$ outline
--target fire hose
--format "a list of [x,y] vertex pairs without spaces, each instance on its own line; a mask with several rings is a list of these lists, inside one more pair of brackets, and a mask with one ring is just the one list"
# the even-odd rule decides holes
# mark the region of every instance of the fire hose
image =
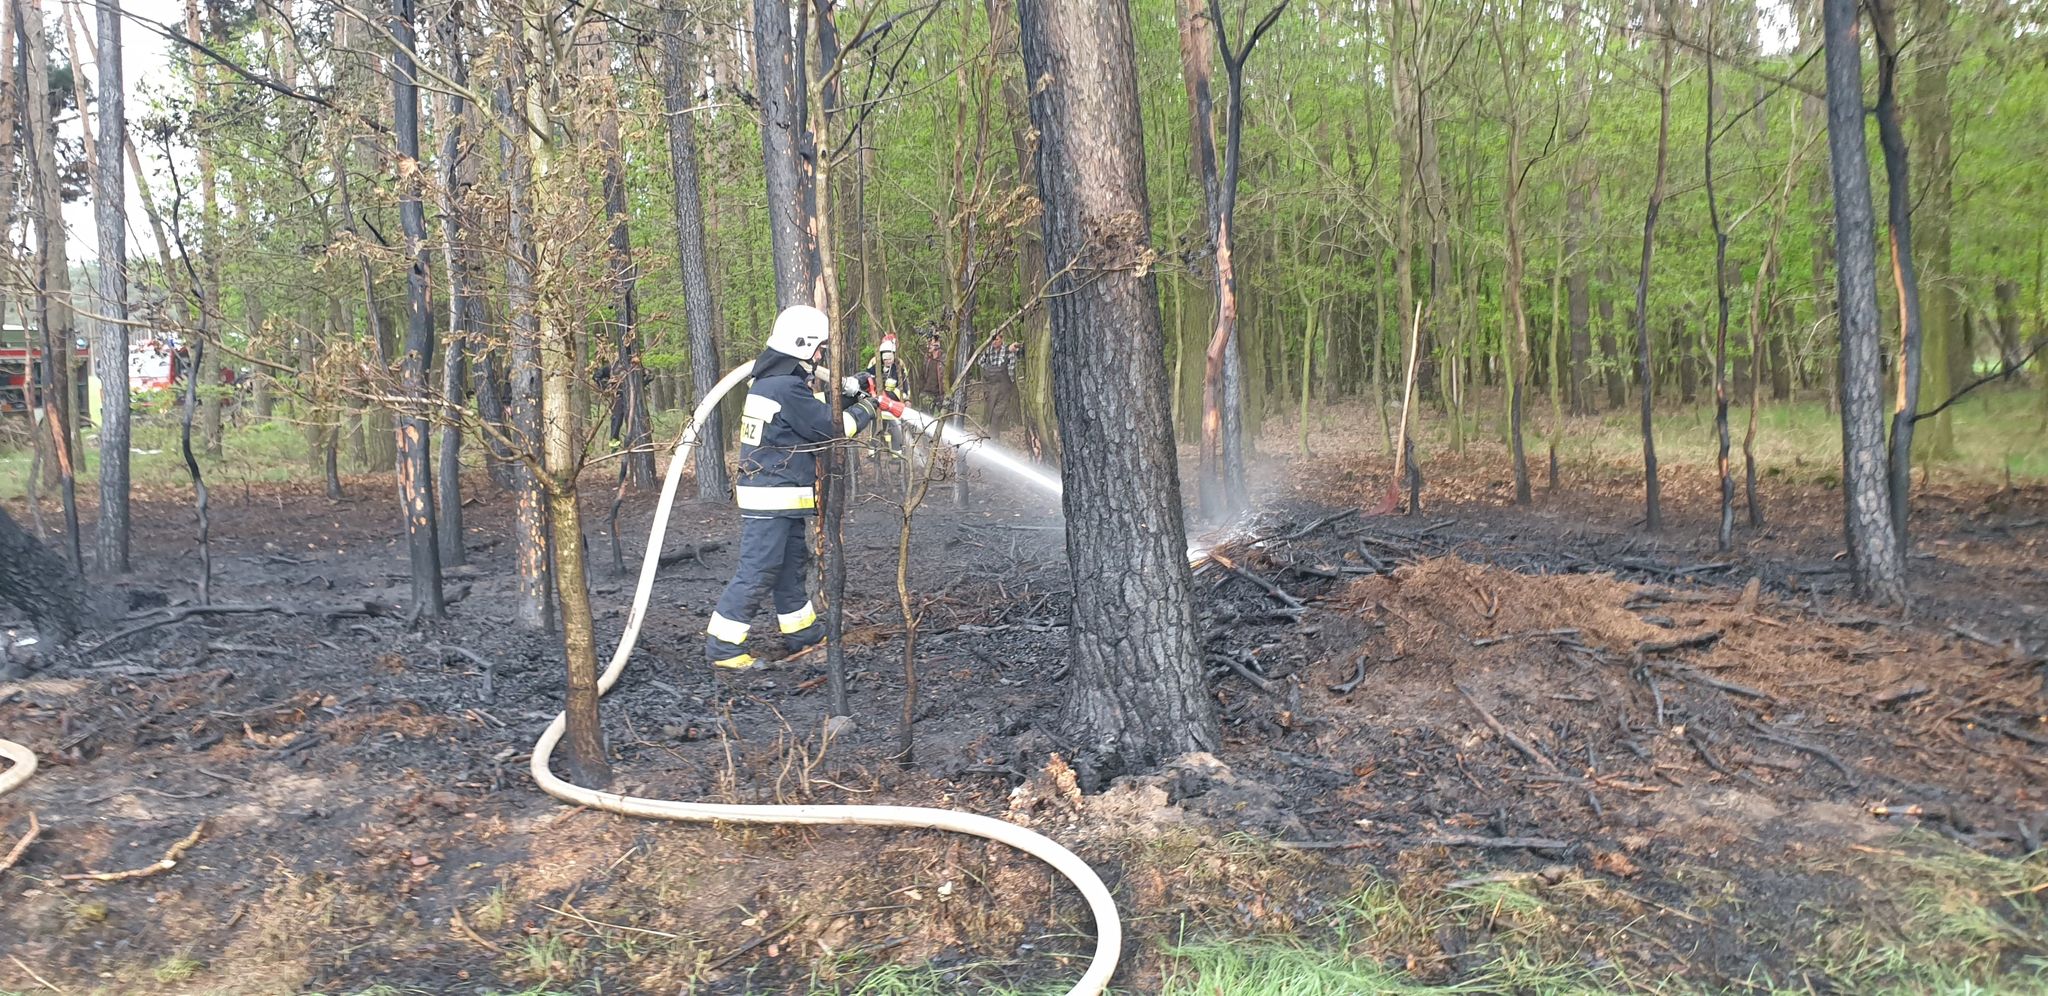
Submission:
[[0,757],[11,762],[11,766],[4,772],[0,772],[0,796],[4,796],[27,781],[35,772],[38,764],[36,755],[23,745],[0,738]]
[[[577,786],[557,777],[550,769],[550,757],[567,729],[566,713],[556,715],[534,746],[530,770],[540,789],[565,802],[629,816],[690,822],[799,825],[851,825],[943,830],[980,837],[1021,850],[1053,867],[1080,891],[1090,908],[1099,935],[1089,967],[1067,996],[1095,996],[1103,992],[1115,970],[1122,944],[1121,924],[1113,898],[1099,876],[1086,862],[1050,838],[1022,827],[979,814],[931,808],[878,805],[756,805],[693,803],[624,795]],[[600,697],[615,687],[631,657],[646,616],[668,524],[683,468],[689,461],[705,418],[728,392],[747,378],[751,363],[733,369],[701,400],[679,441],[665,475],[625,629],[598,685]],[[33,756],[25,763],[32,770]]]

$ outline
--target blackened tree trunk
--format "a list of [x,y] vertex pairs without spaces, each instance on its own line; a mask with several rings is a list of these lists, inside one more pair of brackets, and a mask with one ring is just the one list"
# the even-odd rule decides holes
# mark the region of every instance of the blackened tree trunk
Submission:
[[0,507],[0,602],[12,605],[26,613],[37,628],[39,636],[55,644],[67,643],[87,622],[87,603],[80,575],[55,554],[20,527],[4,509]]
[[[1221,248],[1221,171],[1218,164],[1214,128],[1213,70],[1211,60],[1211,38],[1221,20],[1212,18],[1204,0],[1181,0],[1178,18],[1184,82],[1189,98],[1193,168],[1202,185],[1212,268],[1228,263],[1228,251]],[[1221,401],[1224,391],[1224,367],[1229,353],[1236,351],[1234,297],[1228,314],[1222,308],[1224,290],[1216,272],[1210,272],[1218,305],[1210,338],[1203,348],[1202,406],[1199,437],[1198,503],[1204,513],[1221,519],[1229,513],[1230,503],[1224,492],[1225,473],[1221,451],[1225,431]]]
[[1894,5],[1886,0],[1874,0],[1872,6],[1880,79],[1876,113],[1888,186],[1888,222],[1895,289],[1900,311],[1901,342],[1897,358],[1897,386],[1894,396],[1888,471],[1888,501],[1902,558],[1910,548],[1908,531],[1912,448],[1922,377],[1922,331],[1919,289],[1913,254],[1912,224],[1913,206],[1907,147],[1897,104],[1899,40]]
[[[1950,0],[1911,0],[1909,51],[1916,66],[1910,103],[1912,154],[1920,164],[1912,200],[1917,270],[1927,287],[1922,316],[1922,390],[1938,403],[1970,379],[1974,358],[1963,329],[1965,308],[1954,262],[1953,240],[1954,182],[1953,122],[1950,76],[1960,57],[1952,25],[1962,5]],[[1917,429],[1914,439],[1924,458],[1953,458],[1957,451],[1951,411],[1944,410]],[[1885,5],[1896,10],[1896,0]]]
[[[1208,14],[1226,75],[1225,136],[1221,177],[1211,182],[1210,223],[1216,269],[1217,325],[1208,345],[1204,378],[1203,455],[1208,474],[1217,478],[1217,497],[1222,504],[1205,508],[1209,514],[1233,515],[1248,504],[1245,470],[1241,351],[1236,330],[1240,310],[1234,253],[1234,212],[1241,173],[1244,65],[1263,35],[1285,9],[1286,0],[1280,0],[1234,47],[1218,0],[1208,0]],[[1197,122],[1198,127],[1208,128],[1207,118]],[[1213,152],[1207,163],[1214,168]]]
[[1646,530],[1655,533],[1661,529],[1660,485],[1654,439],[1652,408],[1654,377],[1653,355],[1647,320],[1647,296],[1652,270],[1655,229],[1665,192],[1667,173],[1670,117],[1672,43],[1668,35],[1660,42],[1661,62],[1659,81],[1660,111],[1655,173],[1647,207],[1635,302],[1635,323],[1638,342],[1638,362],[1640,382],[1640,427],[1644,457]]
[[[439,23],[438,39],[448,75],[458,88],[441,98],[443,133],[439,169],[445,271],[448,288],[448,335],[443,347],[441,390],[443,403],[460,410],[467,401],[466,372],[478,348],[484,308],[483,298],[475,292],[477,250],[465,242],[477,228],[468,195],[477,180],[478,164],[471,129],[473,113],[462,91],[469,80],[461,30],[463,10],[458,3]],[[466,564],[461,487],[462,424],[452,418],[441,428],[436,491],[441,564],[445,569]],[[480,355],[476,366],[484,368]]]
[[[664,101],[669,127],[670,168],[675,182],[674,208],[693,388],[697,399],[707,396],[723,372],[715,336],[717,314],[709,268],[694,116],[689,110],[694,99],[698,74],[696,43],[686,11],[679,5],[666,12],[663,45]],[[696,449],[696,475],[698,500],[724,501],[731,493],[721,412],[715,407],[707,416]]]
[[1055,274],[1050,303],[1054,382],[1063,452],[1068,555],[1073,583],[1072,674],[1061,720],[1104,773],[1148,767],[1186,751],[1215,749],[1221,738],[1204,679],[1197,619],[1193,610],[1156,289],[1150,270],[1149,219],[1131,16],[1124,0],[1019,0],[1020,32],[1033,122],[1040,135],[1039,180],[1048,271]]
[[[97,195],[94,206],[99,260],[100,307],[104,313],[94,351],[94,364],[101,382],[99,490],[100,508],[96,534],[98,566],[102,573],[126,573],[129,569],[129,458],[131,427],[128,368],[126,226],[125,195]],[[121,38],[122,16],[119,0],[97,0],[99,85],[98,106],[98,140],[108,153],[97,157],[97,189],[104,191],[125,192],[122,151],[127,147]]]
[[429,275],[424,246],[426,235],[421,185],[417,70],[414,33],[416,0],[394,0],[388,27],[395,42],[393,85],[394,128],[398,150],[399,210],[408,264],[407,295],[407,333],[401,363],[400,388],[407,405],[397,420],[398,481],[408,543],[411,584],[411,613],[416,619],[445,617],[433,490],[433,463],[427,417],[427,374],[434,350],[434,329],[429,307]]
[[792,10],[787,0],[753,0],[755,35],[755,64],[777,308],[812,303],[814,273],[806,246],[806,217],[798,151],[799,133],[804,129],[804,98],[799,89],[797,67],[799,53],[792,27]]
[[1874,244],[1874,223],[1865,132],[1858,0],[1824,0],[1828,131],[1834,193],[1834,231],[1840,335],[1840,382],[1846,539],[1856,594],[1870,602],[1904,607],[1906,600],[1905,568],[1888,501]]
[[[1707,105],[1702,158],[1709,215],[1715,243],[1715,284],[1717,315],[1713,378],[1720,496],[1717,550],[1725,552],[1732,547],[1734,488],[1731,459],[1731,434],[1729,424],[1729,392],[1727,380],[1727,343],[1730,307],[1727,265],[1728,235],[1722,221],[1714,178],[1714,150],[1716,121],[1720,96],[1715,80],[1714,59],[1708,57],[1705,61]],[[1707,10],[1707,48],[1712,51],[1715,25],[1713,8]]]

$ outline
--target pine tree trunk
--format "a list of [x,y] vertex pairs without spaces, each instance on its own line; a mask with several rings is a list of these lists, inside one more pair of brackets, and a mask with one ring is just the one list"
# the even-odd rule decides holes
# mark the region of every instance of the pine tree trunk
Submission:
[[1858,0],[1824,0],[1829,148],[1832,163],[1840,332],[1840,383],[1843,435],[1843,488],[1845,504],[1845,533],[1856,591],[1860,597],[1880,605],[1906,605],[1905,566],[1893,527],[1887,486],[1874,243],[1874,223],[1865,130]]
[[[479,370],[488,370],[480,357],[484,302],[474,290],[478,252],[468,242],[479,227],[467,196],[478,180],[480,155],[472,133],[475,115],[463,93],[454,93],[441,96],[440,198],[449,325],[443,352],[440,388],[443,402],[458,412],[467,407],[467,374],[473,360]],[[461,479],[462,424],[450,422],[440,428],[436,496],[438,503],[437,526],[442,567],[451,568],[466,565],[465,532]],[[440,20],[437,38],[447,74],[458,86],[468,86],[468,68],[458,8]],[[478,411],[483,412],[482,383],[478,383]]]
[[[129,520],[131,416],[128,376],[127,284],[126,197],[96,197],[94,203],[99,259],[100,306],[106,315],[94,348],[95,364],[101,383],[99,490],[100,505],[96,536],[99,570],[103,573],[126,573],[129,569]],[[96,0],[99,61],[98,140],[108,152],[96,162],[99,190],[125,190],[122,151],[128,148],[124,102],[121,0]]]
[[[537,254],[530,235],[533,179],[531,161],[524,140],[500,136],[508,203],[507,240],[507,299],[511,368],[508,407],[515,484],[516,514],[513,532],[518,591],[514,614],[515,624],[528,630],[552,631],[554,625],[548,511],[543,501],[540,476],[531,462],[543,461],[542,439],[540,318],[536,296]],[[498,94],[508,115],[514,99],[525,101],[525,67],[516,61],[507,68],[507,80]]]
[[400,389],[407,405],[396,421],[398,483],[408,545],[411,585],[410,613],[416,618],[445,618],[433,483],[434,471],[428,420],[422,412],[427,403],[427,375],[435,347],[432,315],[429,310],[429,274],[424,245],[426,234],[422,197],[417,70],[414,38],[415,0],[394,0],[388,28],[393,38],[393,121],[398,153],[399,210],[408,264],[407,291],[407,330],[401,362]]
[[798,141],[803,125],[804,104],[797,80],[798,47],[792,33],[790,0],[753,0],[756,80],[764,163],[777,309],[810,302],[815,273],[805,249],[804,192],[799,173]]
[[1140,261],[1149,258],[1149,228],[1131,14],[1123,0],[1019,0],[1020,30],[1027,78],[1038,81],[1029,102],[1040,139],[1039,180],[1048,271],[1058,275],[1049,309],[1053,340],[1053,372],[1063,450],[1068,553],[1073,584],[1072,673],[1061,717],[1097,777],[1150,767],[1189,750],[1215,750],[1221,739],[1202,670],[1199,625],[1192,603],[1154,279]]
[[[717,309],[709,268],[694,116],[689,110],[695,98],[695,81],[698,75],[697,42],[690,31],[688,14],[679,5],[666,12],[663,45],[664,103],[668,121],[670,166],[675,185],[673,209],[676,221],[679,267],[683,289],[692,383],[696,399],[707,396],[723,372],[715,334]],[[715,409],[709,413],[697,439],[695,472],[699,501],[724,501],[732,493],[726,465],[726,441],[721,412]]]

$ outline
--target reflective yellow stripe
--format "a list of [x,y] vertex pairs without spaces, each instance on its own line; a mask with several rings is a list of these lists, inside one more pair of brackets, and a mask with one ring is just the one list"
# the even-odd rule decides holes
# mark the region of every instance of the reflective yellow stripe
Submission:
[[783,634],[793,634],[807,629],[816,623],[817,617],[813,603],[809,602],[795,612],[778,614],[780,629]]
[[745,510],[772,511],[806,510],[816,508],[816,497],[814,487],[809,485],[771,486],[741,486],[736,487],[736,498],[738,507]]
[[765,422],[774,418],[779,412],[782,407],[781,403],[771,398],[749,394],[745,398],[743,413],[744,417],[758,419]]
[[707,623],[706,632],[713,638],[725,643],[735,645],[743,644],[747,638],[750,628],[749,623],[734,621],[714,612]]
[[735,671],[748,669],[756,665],[756,659],[750,654],[743,654],[732,657],[718,660],[712,662],[715,667]]
[[851,411],[846,411],[842,413],[844,430],[847,437],[852,437],[857,434],[859,427],[858,423],[854,415]]

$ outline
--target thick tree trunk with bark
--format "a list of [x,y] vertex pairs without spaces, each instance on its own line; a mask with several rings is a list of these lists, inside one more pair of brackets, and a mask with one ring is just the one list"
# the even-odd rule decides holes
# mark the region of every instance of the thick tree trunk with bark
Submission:
[[20,527],[4,508],[0,508],[0,602],[12,605],[26,613],[37,629],[38,635],[54,644],[65,644],[87,624],[87,603],[81,576],[53,552]]
[[[699,62],[687,12],[678,5],[665,14],[663,44],[664,104],[668,119],[670,164],[675,186],[673,208],[676,221],[679,268],[684,295],[692,384],[697,400],[707,395],[723,372],[715,335],[717,313],[709,267],[694,118],[689,109],[694,101]],[[715,408],[708,414],[696,447],[696,476],[698,500],[723,501],[731,495],[722,413]]]
[[[530,233],[532,168],[525,142],[515,137],[501,137],[507,193],[507,300],[511,369],[508,405],[516,505],[514,545],[518,592],[514,613],[515,623],[524,629],[552,631],[554,623],[550,566],[548,511],[542,499],[540,476],[533,465],[542,459],[540,320],[535,290],[537,259]],[[513,99],[524,100],[524,67],[516,62],[507,69],[508,83],[499,93],[509,115]]]
[[401,363],[400,389],[408,405],[397,421],[398,482],[408,546],[411,583],[411,613],[416,619],[445,617],[433,487],[433,463],[428,420],[423,413],[427,403],[427,375],[435,347],[432,315],[429,310],[430,280],[424,245],[426,234],[422,196],[417,69],[415,42],[416,0],[394,0],[388,28],[394,40],[393,121],[398,153],[399,210],[408,264],[407,291],[407,331]]
[[[131,428],[128,370],[126,209],[125,196],[99,196],[94,204],[99,260],[100,306],[105,313],[94,349],[94,365],[101,382],[99,490],[100,508],[96,534],[98,566],[102,573],[126,573],[129,568],[129,456]],[[128,148],[124,102],[120,0],[97,0],[98,60],[98,141],[108,151],[96,162],[98,190],[125,191],[122,150]]]
[[[478,250],[468,242],[479,227],[468,196],[478,179],[479,161],[473,130],[475,114],[462,92],[442,95],[442,142],[439,165],[445,276],[448,287],[448,332],[443,348],[441,383],[442,401],[460,411],[467,403],[466,374],[481,344],[480,334],[485,320],[483,297],[473,291],[477,278]],[[462,424],[451,421],[441,428],[436,492],[441,563],[445,569],[466,564],[461,475]],[[468,61],[461,32],[462,12],[459,4],[440,20],[437,38],[449,78],[463,88],[468,85]],[[486,369],[480,354],[475,357],[477,368]],[[479,390],[479,413],[484,408]]]
[[788,0],[753,0],[756,78],[776,293],[777,308],[812,303],[814,268],[806,250],[805,199],[798,152],[800,133],[804,127],[804,97],[798,86],[798,44],[792,33],[792,13]]
[[1907,598],[1904,562],[1892,521],[1887,482],[1874,242],[1874,223],[1865,132],[1858,0],[1824,0],[1828,131],[1833,180],[1840,337],[1840,381],[1846,540],[1857,595],[1876,604],[1904,606]]
[[1100,776],[1153,766],[1182,752],[1215,749],[1221,738],[1203,674],[1198,620],[1193,610],[1154,277],[1149,273],[1150,238],[1131,16],[1124,0],[1019,0],[1022,51],[1028,79],[1037,81],[1029,103],[1040,138],[1039,180],[1048,271],[1057,274],[1050,304],[1054,380],[1063,448],[1067,544],[1073,581],[1072,674],[1061,718]]

